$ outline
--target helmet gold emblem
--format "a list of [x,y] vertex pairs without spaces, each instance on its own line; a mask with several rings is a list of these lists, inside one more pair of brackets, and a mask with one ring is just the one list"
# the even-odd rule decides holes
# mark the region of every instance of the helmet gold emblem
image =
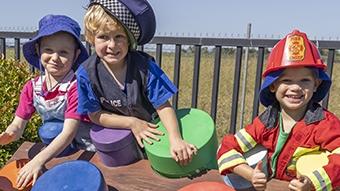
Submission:
[[304,40],[302,36],[296,35],[291,36],[287,37],[287,42],[286,40],[287,45],[286,48],[288,48],[287,53],[287,60],[290,61],[300,61],[304,59],[305,55],[305,49]]

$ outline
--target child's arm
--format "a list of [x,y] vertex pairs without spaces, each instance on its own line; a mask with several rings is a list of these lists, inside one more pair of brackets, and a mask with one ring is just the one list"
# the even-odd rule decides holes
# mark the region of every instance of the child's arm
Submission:
[[95,123],[103,126],[109,128],[120,128],[131,129],[131,130],[135,137],[139,145],[143,148],[144,146],[142,142],[143,138],[147,143],[152,144],[152,142],[148,139],[150,138],[154,140],[159,141],[159,139],[156,135],[163,135],[162,131],[157,130],[157,125],[148,122],[137,118],[136,117],[119,115],[101,110],[100,111],[91,113],[89,115],[91,121]]
[[193,156],[197,152],[197,148],[193,145],[188,143],[183,140],[179,131],[177,120],[175,112],[168,101],[167,102],[158,108],[157,107],[157,112],[164,126],[167,130],[169,134],[170,148],[170,152],[173,158],[182,165],[184,165],[188,164],[191,160]]
[[20,189],[20,187],[24,188],[29,182],[29,181],[33,179],[33,185],[37,179],[38,175],[42,169],[45,163],[46,163],[63,151],[67,146],[71,143],[75,136],[79,127],[79,121],[74,119],[71,119],[67,118],[64,122],[64,126],[62,132],[43,150],[38,154],[28,163],[19,171],[17,182],[17,185]]
[[25,120],[17,116],[15,116],[15,117],[11,124],[9,125],[5,131],[0,134],[0,145],[5,145],[17,140],[21,137],[26,126],[27,122],[27,120]]
[[262,164],[260,163],[253,169],[249,166],[243,154],[253,148],[258,144],[262,144],[262,136],[264,132],[265,128],[261,122],[258,117],[254,119],[253,123],[248,125],[244,128],[240,130],[235,134],[229,134],[224,137],[218,150],[217,157],[218,161],[219,171],[223,176],[229,173],[233,173],[237,174],[241,176],[252,183],[253,187],[257,190],[265,190],[267,182],[266,175],[262,171]]
[[15,113],[15,117],[11,124],[9,125],[5,131],[0,134],[0,145],[5,145],[17,140],[21,137],[28,121],[31,117],[35,111],[32,100],[33,98],[33,91],[32,82],[30,79],[24,86],[21,91],[19,102],[18,106]]

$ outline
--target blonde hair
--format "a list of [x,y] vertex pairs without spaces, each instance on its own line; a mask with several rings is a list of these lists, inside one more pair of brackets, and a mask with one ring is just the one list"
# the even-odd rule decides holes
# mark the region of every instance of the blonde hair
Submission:
[[107,32],[112,31],[112,30],[117,28],[124,31],[128,37],[129,45],[134,44],[135,40],[134,38],[125,28],[115,17],[113,17],[104,10],[101,5],[93,5],[88,8],[84,18],[85,32],[85,40],[87,41],[93,45],[94,43],[94,38],[98,31]]

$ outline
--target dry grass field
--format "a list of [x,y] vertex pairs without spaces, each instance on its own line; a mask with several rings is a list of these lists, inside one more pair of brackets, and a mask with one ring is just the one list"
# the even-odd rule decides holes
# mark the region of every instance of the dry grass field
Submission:
[[[217,132],[219,140],[229,131],[230,122],[234,76],[235,54],[222,54],[220,73],[219,91],[218,98],[218,103],[216,123]],[[198,104],[198,108],[210,113],[211,107],[212,84],[214,63],[214,56],[213,52],[208,54],[202,54],[200,69]],[[178,108],[185,108],[191,106],[194,55],[191,53],[182,53],[181,62],[179,92],[179,100]],[[243,124],[251,123],[252,119],[252,112],[254,93],[255,78],[257,55],[255,54],[250,54],[249,56],[246,89],[244,117]],[[329,105],[328,109],[336,114],[340,117],[340,65],[339,60],[336,59],[333,70],[333,83],[330,95]],[[173,70],[174,64],[174,54],[168,53],[162,53],[162,68],[167,74],[172,81],[174,74]],[[240,92],[239,95],[237,129],[240,129],[240,116],[242,84],[242,72],[241,74]],[[261,105],[260,112],[264,109]]]

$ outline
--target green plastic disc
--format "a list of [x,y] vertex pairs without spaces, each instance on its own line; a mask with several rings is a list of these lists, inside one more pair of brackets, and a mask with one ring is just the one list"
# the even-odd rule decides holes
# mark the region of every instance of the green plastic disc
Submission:
[[176,111],[176,113],[182,138],[187,142],[195,145],[198,149],[197,153],[189,164],[185,166],[179,165],[171,156],[169,147],[170,145],[167,131],[159,119],[154,122],[159,125],[158,130],[162,131],[165,135],[160,137],[160,142],[154,141],[152,145],[144,142],[146,153],[153,169],[158,173],[164,176],[171,178],[190,177],[198,175],[201,173],[210,169],[217,169],[216,154],[218,144],[214,122],[209,114],[201,110],[192,108],[190,109],[180,109]]

